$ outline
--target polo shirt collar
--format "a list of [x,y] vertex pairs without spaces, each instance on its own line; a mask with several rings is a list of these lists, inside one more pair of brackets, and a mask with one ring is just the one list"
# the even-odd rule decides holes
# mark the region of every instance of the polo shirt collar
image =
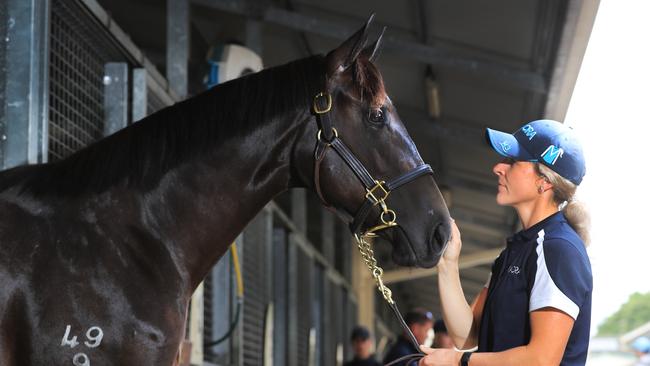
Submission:
[[567,220],[566,219],[563,212],[559,211],[542,220],[529,228],[518,232],[512,236],[507,239],[508,244],[515,243],[523,242],[527,242],[536,238],[537,238],[539,231],[544,228],[555,223],[559,223]]

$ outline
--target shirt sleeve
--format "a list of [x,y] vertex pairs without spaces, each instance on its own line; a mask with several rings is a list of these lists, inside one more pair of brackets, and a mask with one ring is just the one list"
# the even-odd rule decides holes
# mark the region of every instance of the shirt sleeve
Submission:
[[543,231],[541,231],[537,240],[537,267],[533,286],[531,292],[529,310],[531,312],[546,307],[552,307],[562,311],[569,315],[575,320],[578,316],[583,303],[592,288],[592,279],[589,261],[585,254],[577,249],[572,243],[564,239],[554,238],[545,240]]

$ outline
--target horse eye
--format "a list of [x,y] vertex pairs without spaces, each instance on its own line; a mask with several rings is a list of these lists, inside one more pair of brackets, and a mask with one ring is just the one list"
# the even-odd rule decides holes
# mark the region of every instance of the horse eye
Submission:
[[383,109],[379,108],[375,109],[372,109],[369,111],[368,120],[373,123],[377,124],[381,124],[385,122],[385,115]]

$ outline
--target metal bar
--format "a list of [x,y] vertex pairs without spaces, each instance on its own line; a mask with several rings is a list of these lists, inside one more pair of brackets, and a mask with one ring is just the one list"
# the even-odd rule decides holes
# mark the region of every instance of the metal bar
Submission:
[[307,214],[306,193],[306,189],[291,189],[291,220],[295,223],[296,227],[300,232],[305,233],[307,232]]
[[278,220],[279,223],[284,226],[292,232],[293,238],[292,243],[300,246],[307,256],[313,259],[325,267],[327,276],[330,280],[338,285],[343,286],[349,290],[353,289],[351,283],[338,272],[325,258],[304,235],[304,234],[300,232],[292,221],[274,202],[271,202],[266,205],[264,209],[273,212]]
[[104,135],[110,135],[127,126],[128,122],[128,65],[125,63],[108,63],[105,65],[104,84],[104,108],[105,112],[104,119]]
[[[522,69],[462,56],[453,55],[439,48],[386,35],[383,42],[385,51],[392,51],[403,57],[407,57],[427,64],[450,67],[460,69],[482,77],[487,75],[497,79],[502,82],[527,90],[543,93],[547,90],[546,82],[541,74]],[[341,40],[346,39],[356,30],[344,25],[291,11],[269,6],[263,11],[263,20],[269,23],[287,27],[292,29]],[[248,16],[249,1],[221,0],[191,0],[196,4],[214,8],[223,11]]]
[[299,340],[298,336],[299,328],[299,312],[303,310],[298,308],[298,298],[300,290],[298,287],[298,277],[302,275],[298,271],[298,256],[299,246],[291,242],[295,240],[295,234],[289,234],[289,245],[287,249],[288,257],[288,261],[287,265],[288,271],[288,331],[287,343],[288,347],[287,361],[286,365],[293,366],[298,366],[298,352]]
[[[383,280],[385,284],[391,284],[420,278],[429,277],[437,274],[437,267],[427,269],[421,268],[409,269],[411,268],[400,269],[388,271],[384,273]],[[466,255],[460,258],[459,263],[459,269],[468,268],[484,264],[493,262],[503,249],[504,248],[496,248]]]
[[287,274],[288,270],[287,263],[287,236],[285,228],[275,228],[273,235],[273,257],[274,261],[273,268],[274,293],[273,291],[274,315],[274,337],[273,356],[275,365],[287,365],[287,328],[288,324],[287,317],[288,302],[287,279]]
[[48,137],[48,73],[49,51],[49,14],[50,4],[49,0],[8,0],[3,5],[6,23],[2,36],[1,46],[4,69],[0,71],[6,77],[1,86],[4,102],[0,111],[0,138],[2,154],[1,168],[8,168],[27,163],[47,162]]
[[132,73],[132,121],[138,121],[147,116],[147,70],[144,68],[135,68]]
[[170,89],[169,84],[165,78],[158,71],[155,65],[147,58],[144,55],[131,39],[117,24],[99,4],[96,0],[81,0],[86,7],[95,17],[98,21],[108,29],[111,34],[128,53],[131,57],[147,70],[149,77],[147,82],[148,86],[154,90],[156,95],[168,105],[172,104],[176,100],[180,100],[174,91]]
[[188,71],[189,49],[189,0],[167,0],[167,65],[166,74],[171,88],[180,98],[184,98],[187,94],[188,90]]
[[321,206],[319,208],[321,212],[321,240],[322,250],[323,254],[331,265],[336,266],[335,259],[336,258],[335,251],[343,248],[339,243],[335,243],[335,237],[334,233],[335,225],[335,218],[332,213],[328,210]]

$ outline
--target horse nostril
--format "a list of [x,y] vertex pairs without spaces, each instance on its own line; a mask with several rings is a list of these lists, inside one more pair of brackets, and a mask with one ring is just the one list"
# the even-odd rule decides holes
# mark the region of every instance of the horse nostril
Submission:
[[442,252],[446,245],[450,234],[447,226],[443,223],[439,223],[434,229],[431,236],[430,243],[431,246],[434,251],[440,253]]

